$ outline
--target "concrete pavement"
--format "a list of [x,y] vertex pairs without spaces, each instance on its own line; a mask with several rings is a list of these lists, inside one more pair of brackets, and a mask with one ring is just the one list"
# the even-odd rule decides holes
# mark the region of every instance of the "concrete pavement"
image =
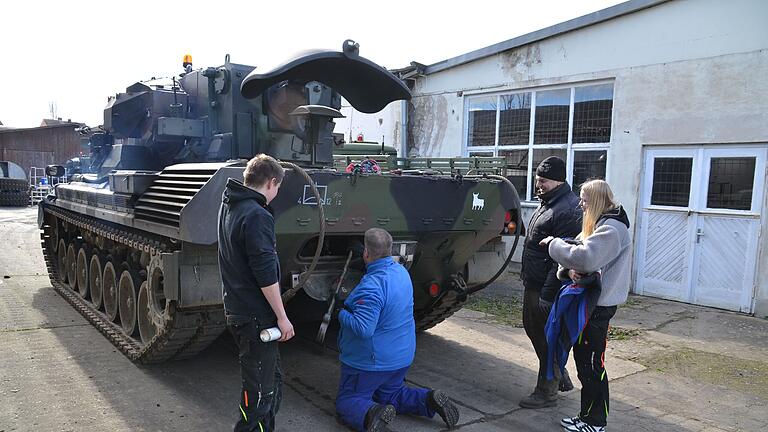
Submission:
[[[0,209],[0,366],[0,431],[229,431],[237,413],[239,375],[234,346],[226,334],[195,359],[148,367],[133,365],[53,291],[45,274],[33,209]],[[610,342],[606,361],[611,383],[612,403],[608,430],[675,431],[753,431],[768,428],[768,320],[648,298],[633,297],[628,305],[620,309],[613,323],[628,335]],[[460,431],[559,431],[558,418],[574,415],[578,409],[578,389],[562,396],[556,409],[522,410],[516,404],[535,385],[535,356],[522,329],[495,323],[482,313],[466,310],[418,337],[417,357],[408,379],[412,384],[442,388],[458,402],[461,413]],[[309,342],[297,339],[281,346],[285,374],[284,401],[278,420],[279,431],[345,431],[333,418],[338,368],[334,353],[318,354]],[[392,425],[393,431],[443,431],[442,421],[399,416]],[[518,296],[519,285],[509,277],[489,291]]]

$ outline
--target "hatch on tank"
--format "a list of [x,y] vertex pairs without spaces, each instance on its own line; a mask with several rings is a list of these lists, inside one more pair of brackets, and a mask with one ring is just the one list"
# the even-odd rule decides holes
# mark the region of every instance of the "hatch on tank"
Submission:
[[343,96],[357,110],[366,113],[374,113],[380,111],[388,104],[396,100],[411,99],[411,93],[402,81],[383,68],[364,58],[359,56],[359,45],[353,41],[348,40],[343,43],[343,51],[318,50],[302,51],[281,64],[262,73],[257,69],[251,72],[243,81],[241,87],[241,94],[248,99],[257,97],[270,87],[280,82],[289,80],[302,82],[319,81],[331,87]]

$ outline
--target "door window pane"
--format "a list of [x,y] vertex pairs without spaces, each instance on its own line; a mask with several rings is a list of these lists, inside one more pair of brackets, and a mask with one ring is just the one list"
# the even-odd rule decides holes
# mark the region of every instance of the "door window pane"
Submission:
[[572,143],[605,143],[610,141],[613,94],[613,84],[578,87],[575,88],[574,102],[573,135]]
[[507,178],[512,182],[516,189],[521,200],[527,199],[528,158],[528,149],[521,149],[519,150],[499,150],[499,157],[506,157]]
[[473,151],[475,152],[470,152],[469,155],[471,157],[493,157],[493,151]]
[[499,125],[499,145],[527,145],[529,141],[531,101],[531,93],[516,93],[518,94],[504,95],[500,96]]
[[752,205],[752,193],[756,159],[752,157],[729,157],[725,158],[712,158],[710,164],[710,171],[707,198],[707,207],[740,210],[750,210]]
[[598,179],[605,179],[606,172],[607,150],[601,150],[599,151],[575,151],[573,165],[573,190],[578,196],[582,184],[589,180]]
[[564,148],[560,149],[556,148],[554,149],[533,149],[533,162],[531,175],[532,183],[534,189],[532,192],[532,199],[536,199],[535,194],[536,193],[535,186],[535,175],[536,169],[541,162],[545,159],[550,156],[557,156],[567,162],[567,150]]
[[687,207],[689,203],[693,158],[654,158],[654,170],[651,199],[651,205],[657,205]]
[[534,144],[566,144],[568,140],[569,106],[570,104],[570,89],[561,89],[559,90],[541,91],[536,93],[536,108],[534,132]]
[[497,96],[490,96],[470,99],[469,103],[468,130],[468,146],[491,146],[495,145],[496,113]]

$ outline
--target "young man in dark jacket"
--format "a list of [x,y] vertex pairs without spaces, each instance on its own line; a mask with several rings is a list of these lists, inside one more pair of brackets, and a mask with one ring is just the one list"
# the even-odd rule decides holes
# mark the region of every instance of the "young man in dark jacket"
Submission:
[[219,263],[223,286],[223,298],[228,327],[239,347],[239,360],[242,377],[242,387],[238,421],[234,428],[235,432],[246,431],[271,432],[275,430],[275,417],[281,402],[282,374],[280,368],[277,341],[263,343],[258,335],[262,329],[278,326],[282,335],[279,341],[286,341],[294,336],[293,326],[287,317],[283,306],[279,284],[280,272],[274,229],[274,219],[269,204],[276,196],[285,173],[277,161],[269,156],[260,154],[249,161],[243,174],[244,183],[229,178],[223,196],[219,216],[218,242],[219,250]]
[[539,360],[539,366],[537,384],[532,394],[520,401],[519,405],[524,408],[540,408],[556,405],[558,388],[566,391],[574,388],[566,372],[561,378],[559,372],[554,379],[546,380],[547,344],[544,329],[552,304],[561,286],[561,282],[557,277],[557,264],[549,255],[547,248],[539,244],[545,237],[574,238],[581,230],[582,213],[579,207],[579,199],[565,181],[566,175],[565,161],[555,156],[551,156],[542,161],[536,172],[536,188],[540,205],[533,215],[529,224],[522,257],[521,277],[524,287],[523,322],[526,333],[531,341]]
[[458,409],[442,391],[406,387],[403,381],[415,355],[415,324],[413,316],[413,289],[410,277],[406,269],[391,258],[392,238],[388,232],[379,228],[372,228],[365,232],[363,258],[366,265],[366,274],[344,303],[338,317],[341,328],[339,335],[341,374],[336,403],[336,410],[341,421],[359,431],[377,432],[383,430],[396,414],[409,414],[433,417],[437,412],[449,427],[455,426],[459,418]]

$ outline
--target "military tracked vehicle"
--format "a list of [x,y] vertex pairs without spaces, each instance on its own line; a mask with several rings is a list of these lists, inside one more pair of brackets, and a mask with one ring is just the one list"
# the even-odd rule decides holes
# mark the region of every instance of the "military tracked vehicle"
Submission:
[[0,206],[8,206],[19,207],[29,205],[30,197],[29,189],[30,185],[26,177],[26,173],[18,164],[8,161],[0,161]]
[[[273,202],[284,300],[293,323],[321,321],[350,251],[360,248],[364,231],[372,227],[386,228],[394,237],[393,253],[408,268],[413,279],[417,328],[428,329],[458,310],[473,287],[468,287],[463,274],[468,258],[486,242],[513,228],[520,204],[512,185],[498,175],[502,160],[469,158],[432,160],[413,160],[378,154],[379,173],[342,169],[369,157],[334,154],[333,118],[339,117],[341,95],[361,112],[377,112],[393,101],[411,98],[408,87],[391,73],[359,55],[357,43],[345,41],[342,51],[309,51],[265,72],[226,60],[222,66],[195,70],[185,56],[185,72],[166,83],[135,83],[108,101],[101,129],[91,131],[89,172],[76,175],[39,204],[39,220],[44,256],[54,288],[135,363],[153,363],[193,356],[207,346],[225,330],[217,255],[217,216],[224,185],[229,178],[241,179],[247,159],[264,152],[284,162],[287,171],[279,194]],[[342,292],[348,292],[362,275],[362,267],[347,271]],[[57,175],[62,167],[50,166],[49,175]]]

